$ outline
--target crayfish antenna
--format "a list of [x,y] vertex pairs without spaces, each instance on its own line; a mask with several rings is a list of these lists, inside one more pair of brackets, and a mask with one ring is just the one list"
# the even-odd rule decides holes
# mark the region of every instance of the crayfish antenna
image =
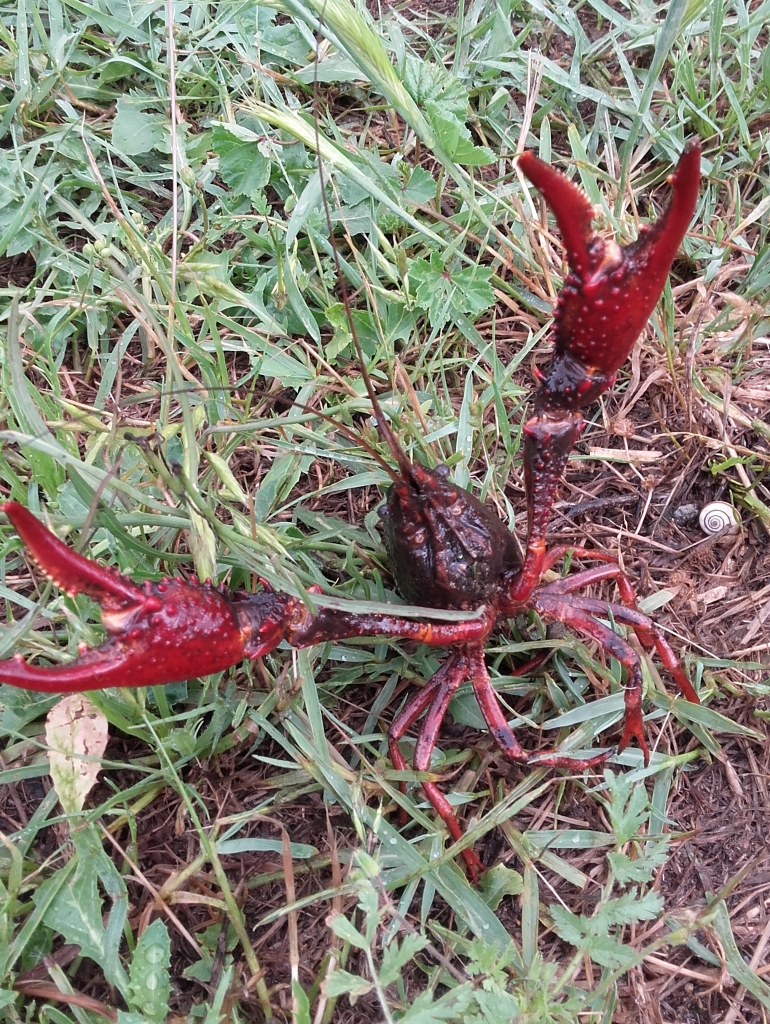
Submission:
[[[394,434],[380,404],[365,362],[363,351],[351,312],[348,294],[336,247],[331,236],[331,220],[322,180],[322,193],[330,234],[331,245],[340,288],[349,328],[358,360],[363,381],[374,412],[378,433],[387,445],[400,470],[400,476],[379,459],[380,463],[384,465],[395,484],[407,483],[412,478],[413,466]],[[319,157],[319,173],[322,177],[320,155]]]
[[[389,448],[399,468],[401,475],[396,474],[385,462],[375,455],[396,484],[406,483],[411,479],[412,465],[399,443],[385,417],[366,366],[363,351],[352,314],[348,292],[333,234],[333,224],[325,189],[325,178],[320,143],[318,124],[316,119],[314,126],[316,141],[316,152],[321,196],[335,269],[349,330],[357,356],[364,384],[374,412],[378,432]],[[317,83],[316,79],[313,86],[317,93]]]

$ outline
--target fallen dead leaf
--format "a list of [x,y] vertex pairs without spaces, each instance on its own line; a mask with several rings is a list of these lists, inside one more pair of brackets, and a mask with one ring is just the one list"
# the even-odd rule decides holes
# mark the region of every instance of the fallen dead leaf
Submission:
[[606,461],[611,461],[629,464],[647,464],[659,462],[663,459],[663,452],[656,450],[632,450],[604,448],[591,446],[589,450],[590,457]]
[[98,759],[103,756],[108,740],[108,723],[105,717],[88,698],[81,694],[71,694],[64,698],[50,710],[46,720],[46,739],[49,747],[48,754],[53,783],[65,812],[72,813],[82,811],[86,797],[95,784],[101,767]]
[[697,600],[702,604],[708,605],[724,599],[730,589],[726,586],[720,585],[705,591],[697,596]]

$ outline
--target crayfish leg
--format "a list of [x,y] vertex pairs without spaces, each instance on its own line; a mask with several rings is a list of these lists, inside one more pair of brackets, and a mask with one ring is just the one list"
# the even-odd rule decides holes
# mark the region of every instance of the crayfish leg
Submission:
[[[427,712],[416,741],[413,766],[416,771],[429,772],[431,759],[441,725],[452,697],[463,682],[468,678],[469,664],[466,646],[453,651],[447,661],[435,674],[424,688],[405,707],[394,720],[388,733],[389,751],[392,763],[399,771],[407,768],[406,762],[398,746],[398,741],[427,707]],[[454,841],[459,842],[463,837],[463,830],[448,800],[435,783],[424,781],[421,786],[431,804],[445,823]],[[477,884],[484,865],[471,848],[467,847],[461,851],[472,880]],[[405,792],[405,783],[401,783],[401,790]]]
[[487,670],[483,652],[474,650],[471,655],[470,676],[477,700],[491,734],[501,752],[516,763],[537,766],[565,768],[578,771],[601,766],[615,753],[612,749],[584,758],[577,758],[551,751],[532,753],[524,751],[504,716]]
[[[594,640],[626,669],[627,675],[624,698],[625,710],[624,730],[618,749],[623,752],[633,738],[642,752],[645,765],[649,765],[650,751],[644,734],[642,710],[643,687],[640,655],[630,644],[602,622],[595,615],[606,615],[609,610],[618,621],[632,625],[635,615],[623,606],[610,604],[597,599],[568,597],[564,594],[549,593],[547,587],[539,591],[533,604],[537,612],[547,618],[561,622]],[[646,616],[636,613],[645,623],[645,629],[653,625]]]
[[[685,699],[694,704],[700,704],[700,700],[673,650],[660,629],[651,618],[637,609],[636,594],[631,581],[612,555],[580,548],[563,548],[562,555],[569,549],[576,557],[596,559],[610,564],[585,570],[547,585],[542,589],[548,594],[554,593],[567,594],[604,580],[615,579],[623,602],[623,606],[585,597],[580,599],[581,607],[591,607],[595,615],[606,615],[609,610],[616,622],[632,627],[643,648],[649,651],[655,650]],[[553,552],[549,552],[548,568],[558,559],[552,558]]]
[[[406,732],[427,708],[432,704],[441,684],[440,669],[423,688],[410,700],[406,704],[394,719],[388,731],[388,742],[389,756],[392,764],[398,771],[404,771],[409,768],[399,746],[399,742]],[[399,812],[399,821],[402,826],[406,825],[408,820],[406,809],[402,807]],[[406,795],[406,782],[402,781],[399,786],[401,792]]]

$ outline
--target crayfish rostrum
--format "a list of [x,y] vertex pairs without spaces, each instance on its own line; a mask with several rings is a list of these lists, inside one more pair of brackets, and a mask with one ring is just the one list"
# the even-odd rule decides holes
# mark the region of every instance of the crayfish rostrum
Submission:
[[[594,640],[625,667],[625,724],[618,748],[623,749],[633,738],[649,758],[642,722],[642,675],[638,652],[603,621],[606,617],[632,629],[643,648],[656,651],[686,699],[699,700],[667,641],[652,621],[637,610],[632,585],[614,558],[601,552],[573,549],[575,556],[600,563],[552,583],[541,583],[543,574],[568,552],[566,548],[547,549],[546,534],[551,509],[567,458],[585,423],[580,411],[611,386],[660,296],[672,262],[694,212],[699,182],[699,145],[688,144],[670,181],[672,194],[664,214],[625,248],[591,230],[593,210],[585,193],[560,172],[525,152],[519,166],[551,206],[563,239],[570,270],[558,302],[553,330],[554,354],[523,429],[529,533],[523,565],[507,527],[469,492],[452,483],[445,467],[433,469],[407,459],[382,414],[368,378],[367,385],[380,430],[397,463],[382,514],[386,549],[397,585],[407,601],[429,608],[482,611],[460,622],[414,621],[394,614],[363,614],[322,607],[313,614],[300,599],[265,588],[254,595],[176,579],[138,584],[73,552],[17,502],[2,506],[43,573],[68,594],[84,593],[99,603],[109,640],[97,649],[83,649],[73,663],[56,667],[29,665],[19,656],[0,663],[0,682],[39,691],[60,692],[112,687],[163,684],[222,671],[246,658],[262,656],[284,641],[297,648],[337,639],[374,635],[409,638],[449,649],[448,657],[426,686],[396,715],[389,732],[390,759],[398,769],[407,768],[398,741],[424,711],[414,755],[414,769],[426,772],[448,704],[460,685],[469,679],[494,740],[505,755],[522,764],[584,769],[602,765],[612,750],[577,759],[550,751],[528,754],[521,747],[504,717],[485,666],[484,643],[500,622],[528,609]],[[463,834],[449,802],[434,782],[424,782],[424,791],[456,840]],[[622,603],[609,603],[579,594],[586,586],[605,580],[615,580]],[[472,849],[462,853],[474,878],[482,866]]]

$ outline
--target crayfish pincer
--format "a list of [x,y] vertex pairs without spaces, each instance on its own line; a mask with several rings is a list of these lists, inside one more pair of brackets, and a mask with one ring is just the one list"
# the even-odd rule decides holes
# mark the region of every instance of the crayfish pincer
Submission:
[[[687,701],[699,699],[667,641],[652,620],[637,610],[633,586],[612,555],[571,548],[574,557],[599,563],[553,583],[542,583],[543,574],[569,551],[563,547],[548,549],[546,539],[551,510],[567,458],[585,423],[580,411],[610,387],[655,306],[695,208],[699,181],[699,144],[687,145],[670,181],[671,197],[662,216],[624,248],[592,231],[593,210],[585,193],[564,175],[527,152],[520,157],[520,167],[551,207],[562,235],[570,270],[558,302],[553,329],[554,356],[536,394],[532,414],[524,423],[528,537],[523,564],[506,526],[470,493],[452,482],[445,467],[431,468],[408,460],[380,408],[368,374],[361,368],[380,431],[396,466],[382,460],[392,482],[382,511],[385,543],[395,581],[406,600],[427,608],[424,622],[403,618],[394,604],[393,614],[349,612],[326,606],[312,614],[301,600],[266,588],[255,595],[178,580],[138,584],[73,552],[18,503],[8,501],[3,507],[42,572],[69,594],[85,593],[99,603],[109,638],[101,647],[82,650],[75,661],[59,667],[30,666],[18,656],[0,663],[0,682],[47,692],[167,683],[216,672],[271,651],[283,640],[296,647],[366,635],[409,638],[449,649],[446,660],[428,683],[395,717],[389,731],[390,757],[399,770],[407,767],[398,742],[424,712],[415,747],[414,768],[425,773],[451,698],[461,684],[469,680],[493,738],[503,753],[518,763],[580,770],[602,765],[612,751],[575,759],[552,750],[531,754],[522,749],[500,707],[485,665],[484,644],[500,622],[528,609],[548,620],[555,620],[594,640],[625,668],[625,721],[620,750],[633,739],[649,759],[642,721],[642,677],[639,653],[603,621],[608,618],[632,630],[643,648],[657,653]],[[447,798],[434,782],[424,782],[424,791],[456,841],[463,834]],[[580,594],[584,588],[604,580],[615,580],[621,603],[610,603]],[[460,622],[431,621],[429,608],[475,612]],[[461,852],[474,879],[482,866],[473,850]]]

